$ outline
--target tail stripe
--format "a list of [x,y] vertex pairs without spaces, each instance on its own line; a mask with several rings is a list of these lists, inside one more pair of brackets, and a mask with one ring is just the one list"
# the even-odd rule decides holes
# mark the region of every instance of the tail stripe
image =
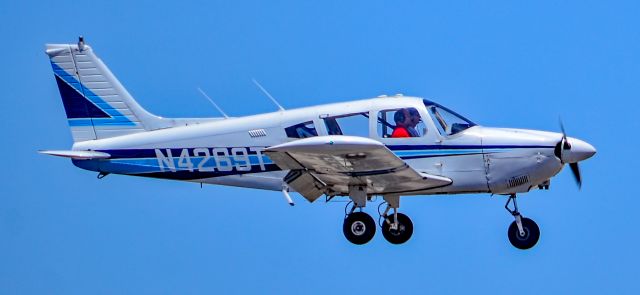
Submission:
[[[73,76],[68,73],[53,61],[51,63],[56,77],[69,122],[71,126],[106,126],[134,126],[137,124],[106,103],[102,98],[86,87]],[[108,107],[99,107],[101,106],[110,106]]]
[[111,117],[98,107],[86,99],[79,93],[57,75],[55,76],[56,80],[63,102],[63,103],[68,119],[89,118],[95,117],[96,118],[109,118]]

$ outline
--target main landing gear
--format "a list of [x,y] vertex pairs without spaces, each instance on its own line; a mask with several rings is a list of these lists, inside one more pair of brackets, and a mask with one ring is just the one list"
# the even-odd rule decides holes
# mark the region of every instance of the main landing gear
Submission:
[[[349,196],[352,201],[353,205],[347,214],[347,209],[351,203],[349,203],[345,209],[345,218],[343,226],[343,232],[346,238],[351,242],[358,245],[366,244],[368,242],[374,237],[376,229],[375,223],[372,217],[361,210],[366,206],[367,197],[365,188],[361,186],[349,186]],[[358,212],[354,211],[359,208]]]
[[[509,240],[514,247],[524,250],[532,248],[538,242],[540,235],[540,231],[538,225],[531,219],[523,217],[518,210],[516,199],[516,195],[512,194],[505,205],[505,209],[514,216],[515,221],[511,223],[508,229],[508,236]],[[511,202],[513,203],[513,209],[508,208]]]
[[[361,211],[355,213],[352,209],[352,212],[346,215],[343,225],[343,232],[345,236],[351,243],[359,245],[365,244],[371,240],[374,236],[376,231],[376,225],[372,217],[366,213]],[[354,204],[353,209],[357,208]]]
[[[385,202],[380,204],[379,208],[385,204],[387,205],[385,211],[381,213],[379,210],[382,232],[385,239],[392,244],[402,244],[408,241],[411,237],[413,233],[413,224],[410,218],[406,215],[398,212],[399,204],[399,196],[384,196]],[[392,209],[393,213],[389,214]]]
[[[347,210],[351,203],[345,209],[345,218],[343,226],[343,232],[348,241],[354,244],[360,245],[365,244],[371,240],[374,236],[376,231],[376,225],[372,217],[361,210],[366,205],[366,195],[361,191],[355,190],[350,192],[350,197],[353,202],[351,209]],[[388,204],[384,212],[379,211],[382,234],[387,241],[393,244],[401,244],[407,242],[411,237],[413,233],[413,224],[409,217],[404,214],[397,212],[399,205],[399,196],[384,196],[385,202],[379,205]],[[388,213],[393,210],[392,214]]]

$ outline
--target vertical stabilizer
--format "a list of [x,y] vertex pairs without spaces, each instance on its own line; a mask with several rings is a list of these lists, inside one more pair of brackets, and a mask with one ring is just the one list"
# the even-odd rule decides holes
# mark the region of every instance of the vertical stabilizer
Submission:
[[75,142],[112,137],[156,129],[163,123],[163,119],[151,114],[142,108],[131,96],[100,59],[95,55],[90,46],[85,45],[81,37],[79,44],[46,44],[46,52],[49,57],[67,116],[68,122]]

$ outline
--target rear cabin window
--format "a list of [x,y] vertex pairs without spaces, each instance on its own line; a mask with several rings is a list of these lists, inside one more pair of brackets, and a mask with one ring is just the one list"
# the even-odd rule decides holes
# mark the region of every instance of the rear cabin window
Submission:
[[347,135],[365,137],[369,137],[369,117],[368,113],[364,112],[362,113],[358,113],[324,118],[325,124],[329,135]]
[[285,128],[285,131],[288,138],[304,138],[316,136],[318,135],[315,127],[313,122],[311,121],[307,121],[309,122],[305,122],[290,126],[290,127]]
[[413,108],[401,108],[399,109],[395,109],[383,110],[378,113],[377,124],[377,130],[378,136],[382,138],[405,137],[420,137],[425,135],[427,131],[426,127],[417,109]]

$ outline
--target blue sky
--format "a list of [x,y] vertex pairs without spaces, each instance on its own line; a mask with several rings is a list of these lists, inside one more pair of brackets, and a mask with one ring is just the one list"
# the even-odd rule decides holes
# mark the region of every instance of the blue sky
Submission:
[[[0,35],[2,39],[2,124],[4,167],[0,172],[0,294],[125,294],[354,293],[509,293],[638,294],[638,262],[637,168],[638,98],[640,94],[640,5],[634,1],[535,1],[458,2],[396,1],[199,1],[101,1],[1,1],[0,6]],[[534,191],[520,197],[521,211],[541,225],[541,242],[531,251],[518,251],[509,244],[505,230],[513,219],[503,208],[505,197],[482,195],[411,197],[403,200],[402,211],[411,216],[416,227],[413,238],[403,246],[392,246],[378,234],[367,246],[351,246],[341,234],[344,203],[307,203],[296,195],[297,207],[288,207],[280,193],[234,188],[118,176],[97,180],[94,173],[77,169],[65,160],[37,154],[38,149],[67,149],[72,143],[50,65],[43,51],[45,43],[75,42],[81,33],[143,107],[164,117],[197,117],[217,115],[215,110],[195,89],[201,86],[229,115],[242,116],[276,109],[250,81],[256,77],[286,108],[290,108],[398,93],[432,98],[483,125],[557,131],[560,115],[569,134],[594,144],[599,154],[581,165],[584,185],[579,192],[567,168],[553,179],[550,191]]]

